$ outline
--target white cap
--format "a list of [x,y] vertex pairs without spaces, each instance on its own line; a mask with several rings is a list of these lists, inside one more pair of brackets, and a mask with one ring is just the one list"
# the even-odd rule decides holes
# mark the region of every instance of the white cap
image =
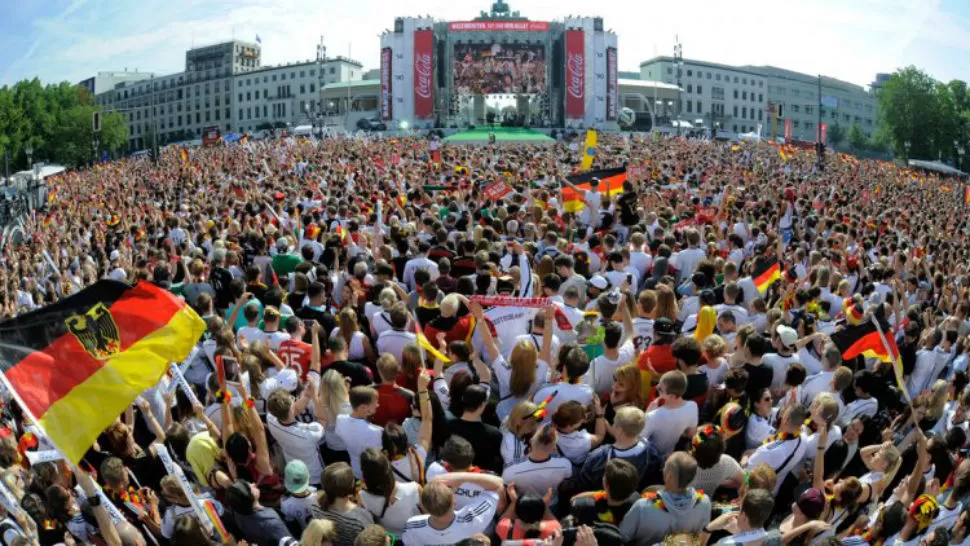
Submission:
[[588,282],[589,285],[594,287],[602,291],[608,289],[610,285],[608,280],[604,277],[598,274],[592,276]]
[[120,251],[116,249],[110,253],[109,257],[110,261],[120,260]]
[[121,282],[125,282],[127,279],[127,275],[124,269],[119,267],[110,272],[108,276],[109,279]]
[[794,347],[798,339],[798,333],[792,328],[784,325],[780,325],[775,329],[783,346],[790,348]]

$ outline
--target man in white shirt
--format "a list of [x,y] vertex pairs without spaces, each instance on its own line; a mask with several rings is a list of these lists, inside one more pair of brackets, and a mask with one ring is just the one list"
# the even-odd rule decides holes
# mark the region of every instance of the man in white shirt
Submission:
[[[661,378],[658,387],[659,396],[648,408],[646,419],[646,425],[641,435],[644,439],[656,446],[661,455],[665,457],[671,454],[680,438],[693,436],[698,423],[698,409],[695,401],[685,401],[682,397],[687,388],[687,376],[681,371],[672,371],[664,374]],[[662,399],[664,405],[659,405]]]
[[[502,479],[496,476],[478,473],[450,473],[431,478],[421,491],[420,504],[426,514],[410,518],[407,522],[402,538],[404,546],[451,546],[476,534],[484,532],[490,525],[495,514],[499,500],[499,492],[504,486]],[[455,510],[455,494],[451,487],[458,487],[464,483],[473,483],[485,489],[474,504]]]
[[650,254],[644,251],[644,246],[646,243],[646,236],[638,232],[631,235],[630,240],[630,263],[636,270],[639,274],[639,279],[644,279],[652,263],[652,258]]
[[557,493],[560,484],[572,476],[573,466],[569,459],[562,457],[554,457],[557,451],[558,432],[553,424],[548,423],[541,426],[531,439],[529,455],[525,461],[509,466],[503,471],[502,478],[504,483],[515,483],[516,491],[521,495],[528,494],[545,495],[548,490],[552,488],[553,496],[549,506],[555,506],[558,499]]
[[824,392],[833,392],[831,384],[836,371],[840,367],[842,363],[841,353],[836,346],[830,344],[825,347],[823,356],[821,361],[822,365],[822,372],[808,376],[799,388],[799,402],[807,406],[811,404],[817,394]]
[[734,314],[735,322],[738,327],[742,327],[749,322],[747,311],[739,302],[741,295],[741,289],[737,283],[732,282],[725,284],[724,291],[724,303],[716,306],[715,309],[719,316],[726,311],[730,311]]
[[777,481],[772,494],[776,495],[790,472],[799,465],[805,457],[806,441],[800,436],[802,424],[808,416],[808,412],[804,406],[796,404],[783,411],[778,434],[769,438],[769,442],[759,447],[748,457],[742,460],[742,465],[748,472],[763,462],[776,471]]
[[577,347],[569,351],[558,365],[562,379],[559,383],[551,384],[539,389],[533,397],[535,404],[540,404],[551,397],[546,407],[547,413],[545,421],[549,420],[561,404],[569,400],[575,400],[586,406],[591,405],[594,392],[590,386],[581,382],[581,378],[589,371],[590,360],[587,354],[581,348]]
[[433,281],[439,277],[439,272],[437,264],[426,257],[431,247],[429,243],[425,242],[421,242],[418,246],[419,254],[406,262],[402,278],[409,291],[413,291],[417,288],[414,281],[414,272],[421,268],[426,269],[431,277],[430,280]]
[[[303,461],[308,467],[310,484],[319,484],[323,466],[319,452],[319,445],[325,435],[324,423],[326,414],[320,398],[316,396],[318,376],[315,371],[310,373],[309,382],[299,400],[295,402],[289,392],[280,388],[272,392],[267,399],[267,426],[270,433],[281,448],[286,462],[295,461]],[[314,406],[314,413],[318,422],[302,423],[295,420],[295,415],[301,414],[311,400]]]
[[772,334],[772,344],[777,352],[765,354],[762,358],[762,364],[771,367],[773,371],[773,375],[771,387],[776,398],[780,396],[789,365],[799,361],[794,353],[798,337],[796,330],[784,325],[778,325]]
[[366,449],[372,447],[381,450],[383,429],[369,422],[368,418],[374,414],[378,406],[378,392],[372,388],[359,386],[351,389],[349,395],[349,400],[352,410],[350,415],[338,415],[336,421],[335,432],[345,442],[355,476],[359,479],[362,477],[360,466],[360,456]]
[[409,315],[406,307],[403,302],[399,302],[393,306],[388,314],[390,315],[391,329],[383,332],[377,337],[376,348],[378,354],[382,355],[386,353],[394,356],[398,362],[403,362],[403,352],[404,348],[407,344],[416,342],[416,334],[407,330]]
[[701,234],[695,229],[691,228],[686,231],[686,238],[689,247],[677,253],[673,263],[679,274],[678,283],[692,276],[697,267],[706,257],[706,253],[704,249],[699,246],[701,242]]

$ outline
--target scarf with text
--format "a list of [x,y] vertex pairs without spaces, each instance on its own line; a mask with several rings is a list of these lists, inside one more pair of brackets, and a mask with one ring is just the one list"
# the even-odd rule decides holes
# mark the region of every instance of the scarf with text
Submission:
[[[549,306],[551,302],[551,298],[541,297],[524,297],[502,296],[491,296],[477,295],[470,298],[473,301],[477,302],[484,307],[517,307],[543,309]],[[555,317],[556,324],[559,329],[565,331],[572,331],[573,327],[561,309],[557,306],[556,308]]]

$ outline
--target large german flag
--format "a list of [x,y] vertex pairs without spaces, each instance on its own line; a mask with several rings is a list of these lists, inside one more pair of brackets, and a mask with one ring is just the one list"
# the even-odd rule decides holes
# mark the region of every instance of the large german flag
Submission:
[[761,263],[752,271],[752,279],[755,285],[761,294],[765,294],[770,286],[775,282],[781,278],[781,268],[777,258],[773,260]]
[[849,326],[830,335],[831,342],[840,350],[844,361],[853,359],[860,355],[869,358],[874,358],[887,363],[892,362],[898,357],[899,352],[894,339],[890,336],[886,336],[886,344],[883,343],[874,321],[870,319],[864,323],[853,326]]
[[103,280],[77,294],[59,302],[0,324],[0,370],[16,398],[68,460],[76,464],[105,428],[145,390],[157,384],[170,363],[185,359],[204,331],[205,324],[194,311],[169,292],[144,282],[134,287],[110,280]]
[[[594,191],[589,183],[595,178],[599,179],[599,184],[595,191],[605,195],[612,196],[623,192],[623,184],[627,179],[627,172],[626,167],[615,168],[581,172],[568,176],[567,180],[581,190],[588,191]],[[566,212],[577,212],[583,209],[585,205],[581,195],[569,187],[563,187],[562,191],[563,197],[563,205]]]

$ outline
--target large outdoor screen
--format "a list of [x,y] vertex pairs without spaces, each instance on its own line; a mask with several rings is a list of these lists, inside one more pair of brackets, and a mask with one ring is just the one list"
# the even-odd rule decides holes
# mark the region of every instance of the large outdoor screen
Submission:
[[454,52],[454,89],[457,94],[542,94],[546,92],[546,61],[544,47],[538,44],[495,44],[456,44]]

